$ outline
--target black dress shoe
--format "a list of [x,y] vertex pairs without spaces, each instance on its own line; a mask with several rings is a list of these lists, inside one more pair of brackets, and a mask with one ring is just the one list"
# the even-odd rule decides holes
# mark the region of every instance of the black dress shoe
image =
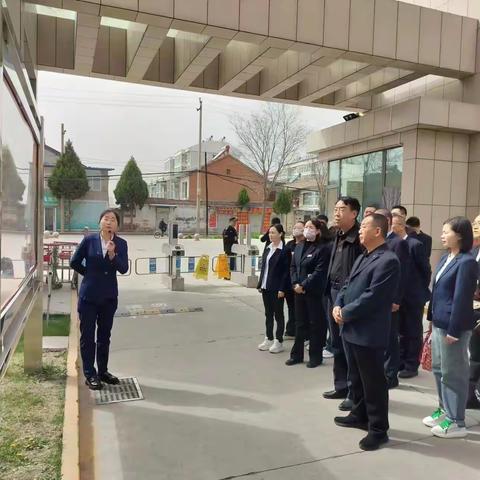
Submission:
[[389,378],[387,381],[388,385],[388,389],[390,390],[398,387],[399,385],[399,383],[398,378],[394,377],[393,378]]
[[344,389],[340,390],[334,390],[328,391],[323,393],[323,397],[327,399],[344,399],[347,397],[348,393],[348,389]]
[[298,360],[293,358],[289,358],[285,363],[285,365],[290,366],[303,363],[303,360]]
[[364,422],[360,421],[355,417],[352,415],[348,415],[344,417],[338,417],[338,416],[334,418],[334,422],[337,426],[349,428],[355,428],[364,430],[368,431],[368,422]]
[[413,370],[409,370],[403,369],[405,370],[400,371],[398,377],[401,378],[412,378],[418,376],[418,372],[417,370],[411,371]]
[[99,375],[100,380],[108,384],[115,385],[119,384],[120,382],[118,378],[107,371],[107,372],[100,374]]
[[382,435],[380,434],[376,434],[368,433],[366,437],[365,437],[359,442],[359,446],[362,450],[369,451],[376,450],[383,444],[387,443],[389,440],[388,436],[386,433]]
[[315,368],[321,365],[322,365],[323,362],[321,361],[315,361],[311,360],[307,362],[306,367],[309,368]]
[[85,384],[92,390],[100,390],[104,387],[103,386],[101,382],[97,376],[86,377]]
[[347,398],[341,402],[338,407],[340,411],[351,411],[353,407],[353,402],[351,399]]

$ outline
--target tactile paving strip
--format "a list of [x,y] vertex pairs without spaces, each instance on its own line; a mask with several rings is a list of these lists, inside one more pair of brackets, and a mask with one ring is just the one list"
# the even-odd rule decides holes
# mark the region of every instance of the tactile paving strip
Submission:
[[104,383],[104,386],[102,390],[95,390],[95,396],[96,404],[99,405],[130,401],[141,400],[144,398],[137,380],[134,376],[120,379],[120,383],[116,385],[112,385]]

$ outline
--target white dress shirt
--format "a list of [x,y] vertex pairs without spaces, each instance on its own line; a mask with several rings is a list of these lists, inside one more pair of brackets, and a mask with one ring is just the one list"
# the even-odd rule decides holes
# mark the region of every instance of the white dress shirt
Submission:
[[437,283],[439,279],[448,265],[455,257],[455,255],[449,254],[446,261],[436,276],[435,283]]
[[281,242],[276,246],[272,244],[271,244],[266,248],[270,249],[265,262],[265,269],[262,281],[261,288],[262,289],[266,289],[268,277],[269,263],[269,262],[275,251],[277,249],[283,250],[283,242]]

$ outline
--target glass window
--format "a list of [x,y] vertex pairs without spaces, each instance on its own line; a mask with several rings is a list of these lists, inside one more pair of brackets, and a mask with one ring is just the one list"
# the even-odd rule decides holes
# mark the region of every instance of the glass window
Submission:
[[95,191],[97,192],[101,191],[101,179],[97,177],[87,177],[88,179],[88,183],[91,191]]
[[332,186],[339,185],[340,181],[340,160],[335,160],[337,161],[333,161],[329,162],[328,184]]
[[318,206],[319,202],[319,193],[317,192],[306,192],[302,194],[302,202],[303,206]]
[[363,198],[358,198],[362,203],[362,207],[364,208],[369,205],[373,204],[380,205],[380,200],[382,196],[383,182],[383,156],[382,152],[374,152],[372,153],[362,155],[364,166],[364,179]]
[[10,89],[7,84],[3,82],[2,124],[2,156],[1,167],[2,195],[1,226],[2,230],[1,241],[1,307],[13,296],[29,273],[36,265],[35,239],[37,198],[36,189],[37,146],[29,126],[25,120]]
[[341,165],[341,195],[346,196],[351,196],[359,199],[363,199],[363,188],[364,166],[364,160],[362,155],[348,158],[342,160]]
[[403,164],[403,150],[401,146],[400,148],[391,149],[386,151],[385,184],[382,197],[383,205],[387,208],[392,208],[393,206],[401,203],[401,184]]

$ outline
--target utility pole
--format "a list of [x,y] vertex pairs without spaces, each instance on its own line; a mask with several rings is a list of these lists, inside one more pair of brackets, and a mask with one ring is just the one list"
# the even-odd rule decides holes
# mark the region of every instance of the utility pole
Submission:
[[208,239],[209,227],[209,208],[208,187],[208,180],[207,159],[207,152],[205,152],[204,155],[205,178],[205,213],[206,223],[205,227],[206,231],[206,236]]
[[[63,195],[60,199],[60,216],[61,214],[60,223],[60,229],[62,233],[64,230],[64,200]],[[65,152],[65,135],[66,131],[64,127],[64,123],[62,123],[61,126],[61,154],[63,155]]]
[[197,187],[196,210],[196,234],[200,235],[200,206],[201,194],[200,181],[201,159],[201,154],[202,132],[202,100],[203,99],[199,98],[199,107],[196,109],[199,113],[199,135],[198,156],[197,179]]

